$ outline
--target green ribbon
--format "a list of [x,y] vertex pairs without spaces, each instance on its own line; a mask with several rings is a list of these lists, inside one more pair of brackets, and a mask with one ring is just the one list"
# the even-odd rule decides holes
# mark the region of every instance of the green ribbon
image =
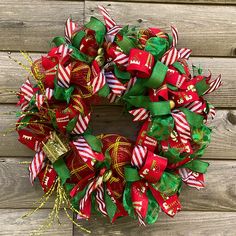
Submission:
[[53,162],[53,167],[57,173],[61,180],[62,181],[62,185],[65,184],[66,181],[69,177],[70,179],[70,172],[65,163],[63,159],[61,159],[57,160],[54,164]]
[[92,57],[90,57],[85,54],[81,52],[75,47],[71,45],[69,45],[69,49],[70,48],[73,50],[71,54],[71,57],[75,59],[86,63],[89,64],[93,61],[94,58]]
[[132,201],[131,196],[131,184],[132,184],[131,182],[127,182],[125,186],[125,188],[123,194],[123,206],[124,208],[132,218],[135,218],[135,215]]
[[152,121],[147,133],[151,136],[154,137],[155,137],[156,140],[164,140],[168,139],[170,134],[172,131],[174,127],[174,120],[172,116],[158,116],[153,118],[152,117]]
[[180,62],[175,62],[171,65],[174,67],[182,74],[186,74],[186,73],[183,66]]
[[106,31],[106,28],[104,24],[98,19],[94,17],[91,17],[89,22],[86,25],[85,23],[85,27],[95,31],[96,33],[95,37],[98,44],[101,45],[102,45]]
[[77,122],[78,117],[77,116],[73,118],[68,122],[68,123],[66,127],[66,129],[67,133],[71,133],[75,126]]
[[197,83],[196,83],[195,87],[199,96],[201,96],[209,89],[209,85],[206,83],[206,79],[204,79],[202,80]]
[[123,36],[122,40],[121,40],[117,38],[115,39],[115,43],[120,47],[125,54],[129,55],[130,51],[132,48],[136,48],[136,46],[134,42],[128,37],[124,35]]
[[202,173],[206,173],[207,169],[209,165],[209,163],[199,160],[193,160],[183,165],[183,167],[185,167],[195,172]]
[[68,88],[65,88],[61,87],[57,84],[57,80],[55,78],[54,85],[54,94],[53,94],[55,99],[62,101],[66,101],[68,104],[70,101],[70,99],[72,94],[74,90],[74,87],[72,86]]
[[138,77],[135,83],[131,88],[123,97],[123,98],[127,98],[131,96],[137,96],[141,95],[145,93],[146,89],[144,86],[145,82],[145,80],[140,78],[139,78]]
[[180,176],[176,174],[168,172],[164,172],[162,175],[160,180],[156,183],[152,185],[155,189],[164,194],[168,196],[170,196],[174,194],[180,190],[182,184],[182,180]]
[[93,151],[101,153],[102,151],[102,144],[101,140],[96,137],[96,136],[89,134],[85,133],[83,136],[88,143],[90,147],[91,147]]
[[124,172],[125,180],[128,182],[133,182],[137,181],[141,179],[140,177],[137,169],[130,166],[125,166],[124,168]]
[[105,187],[103,188],[105,188],[104,191],[104,198],[106,207],[107,213],[110,219],[111,222],[117,210],[117,208],[116,204],[112,201],[110,196],[109,196]]
[[158,37],[151,37],[151,38],[147,40],[145,48],[145,50],[149,52],[153,55],[156,60],[160,60],[160,59],[168,49],[169,47],[169,43],[166,39]]
[[79,209],[79,200],[83,198],[81,197],[85,197],[84,196],[88,187],[88,184],[83,190],[78,192],[71,200],[71,202],[73,206],[75,209]]
[[131,76],[132,75],[128,72],[126,71],[122,71],[116,66],[118,65],[114,65],[114,73],[116,77],[122,81],[122,83],[124,83],[130,80]]
[[152,116],[161,116],[166,115],[171,113],[171,110],[169,101],[161,101],[157,102],[151,102],[148,104],[148,108],[147,108],[151,113]]
[[160,211],[160,207],[156,200],[153,196],[150,190],[147,190],[148,202],[148,208],[145,220],[147,223],[148,224],[152,224],[156,222],[158,218],[158,215]]
[[165,78],[168,68],[168,67],[159,61],[157,61],[154,67],[151,75],[149,79],[144,81],[146,82],[143,84],[147,87],[152,88],[159,88],[162,84]]
[[52,39],[52,43],[53,43],[58,47],[61,45],[66,43],[66,41],[64,37],[56,36],[58,37],[54,37],[53,41]]
[[105,84],[98,92],[98,96],[105,97],[107,97],[108,96],[110,92],[110,88],[109,88],[108,84]]
[[179,110],[181,110],[185,115],[188,122],[191,127],[193,127],[200,128],[202,125],[204,117],[191,111],[186,108],[179,108]]
[[72,43],[72,44],[74,47],[79,48],[80,46],[81,41],[86,34],[85,32],[81,30],[80,32],[79,30],[78,34],[77,32],[73,38]]

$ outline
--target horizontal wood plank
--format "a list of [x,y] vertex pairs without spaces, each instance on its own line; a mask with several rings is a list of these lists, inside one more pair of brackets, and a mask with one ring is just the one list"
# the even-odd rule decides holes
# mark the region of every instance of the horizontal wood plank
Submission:
[[[189,65],[194,64],[203,68],[206,75],[208,75],[208,68],[212,73],[212,78],[217,78],[215,77],[222,73],[223,82],[223,86],[219,90],[208,96],[209,100],[213,104],[218,107],[236,107],[236,82],[235,78],[236,70],[236,58],[221,58],[199,57],[191,57],[189,61]],[[19,89],[21,85],[27,78],[28,72],[18,65],[18,64],[8,57],[8,53],[4,52],[0,52],[0,103],[16,103],[17,99],[15,94]],[[20,62],[21,62],[29,67],[29,64],[20,53],[11,53],[10,56]],[[38,58],[44,54],[34,53],[30,53],[30,55],[34,60]]]
[[[199,191],[184,185],[180,197],[183,210],[192,211],[190,210],[199,211],[236,211],[236,203],[234,200],[236,196],[235,182],[236,180],[236,161],[213,161],[209,161],[210,165],[206,177],[206,187]],[[43,194],[40,184],[37,182],[32,186],[29,180],[28,171],[28,164],[21,164],[22,161],[29,161],[32,159],[26,158],[11,158],[0,158],[0,185],[1,189],[0,196],[0,209],[9,208],[34,208],[33,203],[41,198]],[[52,196],[44,207],[48,208],[53,205],[54,198]]]
[[[104,219],[100,218],[90,221],[84,222],[83,226],[84,225],[88,227],[92,231],[92,235],[100,236],[104,235],[109,236],[118,235],[116,236],[121,236],[125,235],[130,236],[140,235],[145,236],[188,236],[200,236],[204,235],[213,236],[235,236],[235,228],[236,214],[231,212],[182,212],[173,218],[167,217],[164,213],[160,213],[158,221],[155,224],[144,227],[138,227],[137,222],[128,218],[119,219],[113,224],[104,221]],[[82,233],[75,227],[74,236],[87,235]]]
[[64,24],[68,17],[70,16],[82,25],[84,17],[84,2],[76,1],[72,2],[60,1],[48,1],[44,0],[40,1],[34,0],[23,0],[19,1],[15,0],[7,0],[5,1],[1,1],[0,6],[0,50],[10,50],[17,51],[21,50],[34,51],[45,51],[49,49],[51,40],[56,36],[63,36],[64,32]]
[[[38,228],[45,223],[45,220],[47,220],[48,215],[50,212],[50,210],[44,209],[38,211],[30,217],[22,219],[22,216],[30,210],[28,209],[0,209],[0,229],[1,227],[0,235],[3,236],[9,235],[13,236],[28,235],[35,232],[37,233]],[[73,236],[73,227],[72,222],[68,219],[64,213],[60,217],[62,225],[60,225],[55,221],[51,228],[46,229],[43,235],[58,236]]]
[[[236,110],[218,110],[215,120],[210,125],[213,129],[212,142],[206,151],[204,158],[215,159],[236,159],[235,153],[236,153],[236,114]],[[135,141],[140,124],[136,122],[132,122],[132,118],[131,115],[124,113],[122,106],[97,106],[93,108],[91,123],[91,127],[93,130],[94,134],[107,133],[117,133],[125,136]],[[17,136],[16,132],[9,133],[3,136],[4,131],[14,129],[14,125],[16,121],[15,113],[14,112],[16,108],[13,106],[9,106],[1,105],[0,108],[1,111],[0,116],[0,125],[1,123],[0,131],[2,135],[0,137],[0,147],[1,151],[0,156],[32,156],[33,152],[28,149],[17,141]]]
[[85,20],[88,20],[91,15],[101,18],[97,8],[98,4],[103,5],[106,7],[118,24],[125,25],[129,24],[132,25],[137,25],[143,27],[157,27],[167,32],[170,32],[170,25],[174,25],[178,28],[179,34],[179,38],[178,47],[185,47],[193,49],[193,55],[204,56],[235,56],[236,52],[236,44],[235,40],[236,30],[235,26],[236,20],[235,16],[236,12],[236,7],[221,6],[178,4],[163,4],[145,3],[115,2],[85,1]]
[[[235,5],[236,3],[236,1],[234,0],[117,0],[117,2],[134,2],[151,3],[179,3],[196,4],[221,4],[225,5],[230,4]],[[90,1],[95,1],[93,0],[87,0]],[[107,0],[108,2],[110,1],[108,0]]]

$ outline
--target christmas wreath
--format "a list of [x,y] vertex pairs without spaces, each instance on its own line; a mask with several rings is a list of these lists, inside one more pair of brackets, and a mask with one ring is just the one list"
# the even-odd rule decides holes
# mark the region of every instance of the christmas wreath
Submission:
[[[30,180],[32,185],[37,177],[45,193],[39,203],[39,209],[55,191],[56,193],[55,205],[50,215],[51,220],[57,215],[60,208],[69,209],[77,213],[78,219],[88,219],[94,211],[106,216],[113,222],[119,217],[128,216],[138,219],[140,225],[151,224],[157,220],[159,210],[173,217],[181,208],[179,199],[182,183],[200,189],[204,187],[204,175],[209,164],[200,159],[210,141],[211,128],[206,125],[209,119],[213,119],[215,115],[215,108],[205,100],[204,95],[211,93],[221,85],[221,76],[212,81],[211,75],[206,76],[202,74],[202,69],[195,66],[190,70],[187,61],[192,51],[186,48],[176,49],[178,34],[176,27],[171,27],[171,34],[166,33],[157,28],[144,28],[118,25],[110,16],[106,9],[100,6],[99,8],[105,23],[94,17],[82,27],[68,18],[65,27],[65,37],[55,37],[52,41],[54,47],[45,55],[35,61],[31,61],[31,75],[21,87],[18,96],[21,110],[16,127],[20,142],[36,152],[29,168]],[[142,123],[136,140],[132,141],[117,134],[102,134],[95,137],[89,127],[92,107],[102,97],[107,98],[111,103],[118,102],[124,105],[126,111],[133,117],[133,121]]]

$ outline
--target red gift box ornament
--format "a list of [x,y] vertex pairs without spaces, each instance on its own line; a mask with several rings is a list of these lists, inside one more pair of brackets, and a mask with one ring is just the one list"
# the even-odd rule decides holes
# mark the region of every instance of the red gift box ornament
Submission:
[[142,78],[146,78],[150,77],[154,63],[154,57],[149,52],[142,50],[133,48],[133,49],[130,50],[129,60],[128,62],[127,71],[128,71],[135,74],[137,77]]

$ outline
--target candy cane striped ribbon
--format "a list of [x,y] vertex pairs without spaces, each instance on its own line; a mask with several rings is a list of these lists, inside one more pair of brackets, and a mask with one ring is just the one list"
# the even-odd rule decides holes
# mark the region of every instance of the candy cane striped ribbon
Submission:
[[105,203],[104,194],[104,189],[102,185],[100,185],[97,187],[96,196],[96,201],[98,205],[98,208],[102,214],[106,216],[108,215],[107,212]]
[[149,111],[148,111],[144,108],[139,108],[131,110],[128,112],[134,116],[133,121],[142,121],[148,118],[149,116]]
[[138,216],[139,225],[142,226],[146,226],[146,225],[140,212],[138,211],[136,211],[136,212]]
[[32,85],[31,84],[28,78],[25,83],[22,85],[20,89],[21,93],[27,101],[30,101],[32,98],[34,94]]
[[194,172],[187,168],[180,168],[178,171],[184,183],[185,182],[188,186],[192,187],[196,187],[194,188],[200,189],[205,187],[204,179],[204,175],[201,173]]
[[175,62],[176,62],[179,56],[177,49],[173,47],[174,48],[172,48],[165,53],[161,59],[161,62],[168,66],[171,65]]
[[69,65],[65,67],[61,64],[59,62],[58,67],[58,85],[64,88],[69,88],[71,75],[71,71],[72,67],[70,63]]
[[44,166],[44,160],[46,156],[44,152],[42,150],[38,152],[37,152],[34,157],[30,165],[29,164],[30,180],[33,185],[33,183],[34,181],[37,176]]
[[[180,110],[176,110],[172,112],[172,117],[174,118],[175,126],[176,129],[180,137],[182,143],[185,144],[189,138],[190,140],[191,138],[191,132],[190,127],[186,119],[186,117],[184,113],[179,111]],[[176,112],[178,113],[175,113]]]
[[128,64],[129,57],[125,54],[121,52],[115,52],[116,56],[116,59],[115,57],[114,62],[120,65],[127,66]]
[[80,134],[85,133],[83,132],[87,129],[89,122],[91,114],[90,112],[87,116],[82,116],[81,114],[79,115],[75,126],[73,130],[72,131],[73,134]]
[[145,159],[147,152],[147,148],[146,146],[136,145],[133,150],[131,159],[131,163],[132,165],[137,167],[139,169],[141,168],[145,160]]
[[93,77],[92,81],[89,82],[89,85],[92,86],[93,91],[93,95],[94,94],[98,91],[105,85],[106,81],[103,69],[102,71],[101,71],[97,62],[94,60],[92,64],[91,70],[92,72]]
[[203,112],[203,103],[200,101],[196,101],[189,103],[185,105],[185,109],[186,108],[193,112],[200,114]]
[[36,100],[35,105],[36,103],[37,108],[40,109],[42,105],[43,104],[45,99],[44,95],[40,94],[37,93],[35,98]]
[[176,27],[175,26],[171,26],[172,36],[173,36],[172,47],[176,47],[178,40],[178,31]]
[[105,36],[107,42],[113,42],[116,35],[122,28],[121,26],[117,25],[115,26],[109,30]]
[[116,102],[121,98],[116,94],[115,94],[112,92],[110,93],[109,94],[107,97],[110,103],[112,103]]
[[119,95],[121,95],[124,90],[126,90],[126,88],[115,76],[112,72],[106,72],[105,75],[106,80],[108,85],[114,94]]
[[68,18],[65,25],[65,37],[67,41],[71,43],[72,37],[74,32],[75,32],[77,24],[76,26],[76,23],[73,22],[71,18]]
[[209,107],[209,111],[207,117],[207,119],[212,118],[210,119],[214,119],[216,114],[216,111],[213,105],[210,104]]
[[21,110],[24,111],[28,108],[29,104],[29,102],[27,101],[22,101],[24,102],[20,103]]
[[61,58],[63,58],[67,55],[72,52],[72,49],[69,48],[67,44],[63,44],[59,46],[56,52],[60,54],[61,54]]
[[45,93],[46,98],[49,100],[51,100],[52,96],[53,96],[54,90],[49,88],[46,88]]
[[192,52],[192,50],[187,48],[182,48],[178,50],[179,58],[184,59],[188,59],[190,56]]
[[221,75],[219,75],[215,80],[210,82],[209,85],[209,89],[203,94],[208,94],[214,91],[219,88],[222,84],[222,82]]
[[116,23],[111,17],[106,9],[102,6],[98,6],[98,7],[100,11],[103,16],[107,30],[108,31],[112,29],[113,27],[117,25]]
[[125,85],[126,87],[126,91],[123,93],[125,94],[133,87],[137,80],[137,78],[136,77],[132,77]]

